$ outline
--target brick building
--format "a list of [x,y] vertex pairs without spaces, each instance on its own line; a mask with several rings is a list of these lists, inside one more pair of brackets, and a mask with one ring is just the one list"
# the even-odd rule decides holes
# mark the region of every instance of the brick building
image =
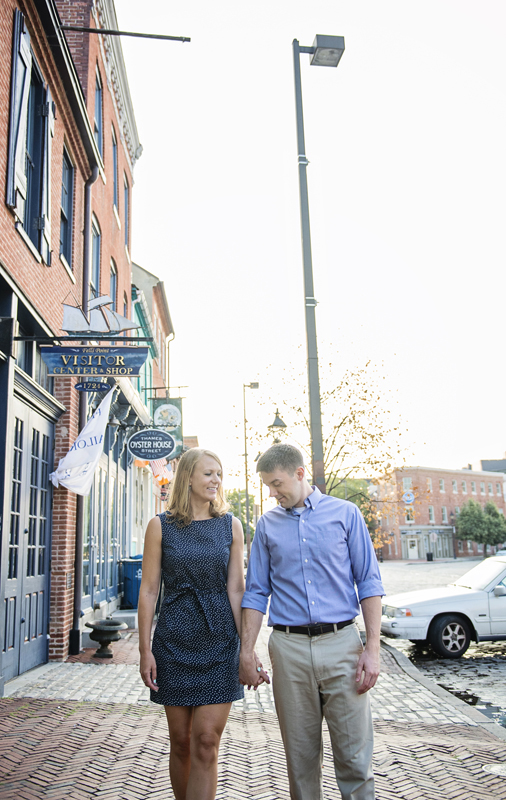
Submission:
[[62,302],[87,307],[87,299],[100,294],[111,296],[111,308],[127,318],[132,314],[132,270],[130,257],[131,191],[134,165],[141,152],[119,37],[62,31],[61,23],[100,28],[117,28],[113,0],[6,0],[0,6],[0,58],[4,66],[0,79],[0,171],[1,188],[0,217],[0,438],[6,458],[0,458],[1,556],[0,683],[50,658],[61,659],[79,650],[84,621],[112,613],[122,601],[118,562],[130,553],[131,527],[126,504],[132,478],[125,445],[129,426],[150,424],[150,410],[129,378],[108,379],[118,385],[101,459],[90,495],[84,499],[61,487],[53,490],[47,476],[73,443],[79,431],[104,396],[74,391],[75,378],[49,378],[40,354],[41,338],[56,342],[62,334]]
[[383,533],[391,537],[382,549],[383,559],[425,559],[428,552],[433,553],[433,558],[474,556],[483,553],[483,546],[475,542],[457,539],[454,531],[455,517],[471,497],[483,506],[491,500],[502,514],[506,512],[504,475],[488,471],[475,471],[471,469],[453,470],[419,467],[407,467],[393,472],[380,481],[376,494],[381,515],[381,528]]

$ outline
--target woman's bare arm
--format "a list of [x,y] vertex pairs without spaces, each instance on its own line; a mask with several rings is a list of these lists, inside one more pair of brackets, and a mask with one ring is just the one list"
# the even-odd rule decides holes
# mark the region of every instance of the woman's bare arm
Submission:
[[156,603],[160,587],[161,572],[162,540],[161,523],[159,517],[154,517],[148,524],[145,535],[142,572],[142,577],[139,595],[138,612],[140,662],[140,673],[145,685],[157,692],[158,688],[155,683],[156,679],[156,663],[151,650],[151,631]]
[[237,630],[240,637],[241,633],[241,603],[245,588],[243,558],[244,560],[244,542],[242,525],[238,519],[234,517],[232,519],[232,529],[233,539],[230,551],[227,579],[227,591]]

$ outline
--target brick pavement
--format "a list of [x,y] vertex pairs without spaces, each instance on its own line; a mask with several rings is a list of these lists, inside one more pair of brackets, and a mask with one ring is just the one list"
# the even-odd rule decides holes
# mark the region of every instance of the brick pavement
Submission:
[[[97,665],[89,651],[62,664],[52,664],[6,686],[15,695],[0,700],[0,735],[2,739],[2,757],[0,765],[0,800],[87,800],[172,800],[167,767],[168,739],[163,709],[152,705],[142,696],[132,699],[139,685],[135,633],[114,645],[115,659]],[[425,678],[400,654],[385,645],[382,649],[382,675],[371,695],[376,736],[374,767],[377,783],[377,800],[431,800],[444,797],[454,800],[506,800],[506,780],[483,770],[483,765],[506,763],[506,741],[494,735],[505,731]],[[247,693],[247,700],[234,704],[220,750],[220,773],[217,800],[289,800],[283,752],[269,687],[263,687],[263,691]],[[337,800],[341,796],[335,785],[329,738],[324,730],[324,795],[327,800]],[[264,664],[268,664],[265,628],[257,648]],[[59,700],[54,697],[58,693],[68,695]]]

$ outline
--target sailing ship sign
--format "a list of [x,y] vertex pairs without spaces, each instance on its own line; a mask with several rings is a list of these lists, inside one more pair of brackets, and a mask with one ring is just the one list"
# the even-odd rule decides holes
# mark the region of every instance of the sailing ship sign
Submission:
[[91,299],[88,304],[88,318],[80,307],[76,307],[63,303],[64,312],[62,329],[69,334],[94,334],[99,335],[110,334],[114,336],[129,330],[140,328],[138,324],[110,309],[105,306],[112,304],[113,300],[107,294]]
[[[141,369],[147,359],[149,348],[134,346],[109,346],[87,345],[85,346],[42,346],[40,350],[42,359],[46,365],[50,376],[75,376],[99,381],[107,377],[139,377]],[[92,299],[88,304],[88,317],[80,307],[63,303],[64,312],[62,329],[70,335],[76,334],[76,338],[91,339],[95,336],[111,335],[112,338],[125,331],[135,329],[141,326],[106,307],[114,302],[109,296],[105,295]],[[83,384],[81,389],[89,391],[87,384]]]

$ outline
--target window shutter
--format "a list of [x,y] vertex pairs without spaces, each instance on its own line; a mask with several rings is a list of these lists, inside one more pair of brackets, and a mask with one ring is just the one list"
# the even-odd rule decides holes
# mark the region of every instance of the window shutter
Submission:
[[45,100],[42,111],[44,119],[43,132],[43,159],[42,182],[41,205],[41,231],[40,250],[43,260],[47,265],[51,265],[51,153],[52,139],[54,135],[54,106],[49,87],[46,87]]
[[30,45],[30,37],[25,25],[24,17],[20,11],[16,9],[14,15],[14,41],[12,63],[10,109],[8,162],[7,169],[7,189],[6,202],[8,206],[15,209],[19,219],[23,220],[27,189],[26,168],[26,145],[28,100],[30,88],[32,59]]

